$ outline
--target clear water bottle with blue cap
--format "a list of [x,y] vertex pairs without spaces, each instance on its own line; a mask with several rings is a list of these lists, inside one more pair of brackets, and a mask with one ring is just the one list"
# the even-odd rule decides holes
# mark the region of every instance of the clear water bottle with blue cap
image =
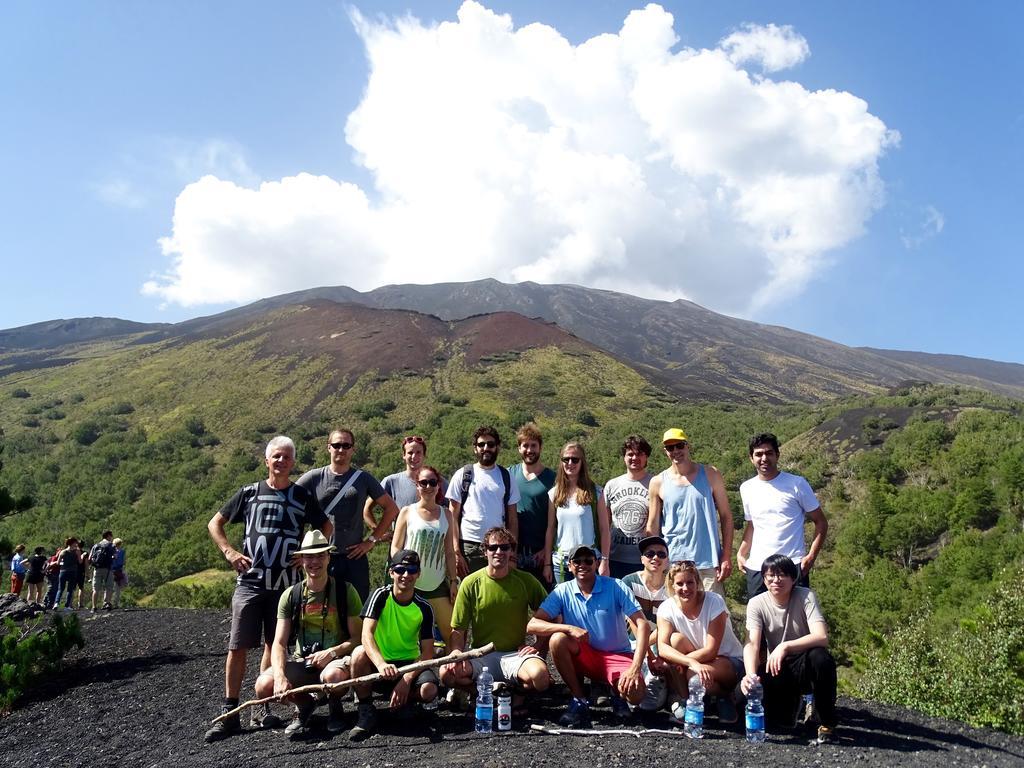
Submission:
[[704,701],[705,690],[698,674],[692,674],[689,683],[689,697],[686,704],[684,724],[684,732],[687,737],[694,739],[703,739]]
[[484,666],[477,680],[477,697],[475,713],[475,732],[491,734],[493,728],[493,714],[494,710],[493,697],[493,685],[494,679],[486,666]]
[[747,702],[745,716],[746,740],[751,743],[763,743],[765,739],[765,717],[763,703],[763,689],[760,681],[755,681],[749,688],[747,695]]

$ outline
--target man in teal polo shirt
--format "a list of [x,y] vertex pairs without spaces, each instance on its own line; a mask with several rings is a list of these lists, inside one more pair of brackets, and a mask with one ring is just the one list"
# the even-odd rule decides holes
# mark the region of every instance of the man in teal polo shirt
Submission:
[[[630,713],[627,703],[638,704],[647,692],[641,669],[649,641],[650,628],[632,593],[617,579],[597,575],[596,563],[601,554],[586,546],[578,546],[569,554],[569,561],[574,580],[559,584],[543,602],[527,626],[527,631],[541,637],[549,637],[554,664],[573,696],[568,709],[558,722],[566,727],[590,727],[589,707],[580,677],[586,676],[595,682],[604,682],[613,686],[612,706],[615,716],[628,717]],[[636,651],[632,651],[626,628],[626,618],[630,618],[637,629]]]

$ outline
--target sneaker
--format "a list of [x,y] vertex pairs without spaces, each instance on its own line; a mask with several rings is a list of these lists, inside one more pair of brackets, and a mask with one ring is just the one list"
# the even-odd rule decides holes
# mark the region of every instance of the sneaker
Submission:
[[349,733],[349,739],[352,741],[361,741],[370,737],[375,730],[376,726],[376,711],[372,702],[360,702],[358,705],[358,712],[357,721]]
[[812,694],[808,694],[803,696],[798,714],[797,722],[802,725],[811,724],[817,721],[817,716],[814,702],[814,698]]
[[836,739],[834,729],[826,726],[819,726],[817,730],[817,736],[816,743],[820,745],[835,743]]
[[104,610],[108,610],[106,611],[112,610],[113,606],[110,602],[104,602],[103,606],[102,606]]
[[[241,732],[239,715],[237,713],[224,720],[220,720],[216,722],[205,732],[204,739],[206,743],[211,743],[222,740],[233,734]],[[222,714],[230,711],[235,708],[235,705],[223,705],[221,712]]]
[[738,722],[738,713],[737,708],[730,695],[725,695],[718,698],[717,704],[719,723],[725,725],[730,725]]
[[328,700],[329,720],[328,718],[327,729],[330,733],[335,734],[339,733],[344,730],[344,724],[343,720],[344,714],[344,708],[342,700],[338,698],[333,697]]
[[670,723],[681,727],[685,725],[685,715],[686,709],[685,702],[680,699],[675,699],[670,706],[670,714],[669,719]]
[[293,716],[291,721],[285,729],[285,735],[290,739],[298,739],[305,736],[309,719],[315,709],[316,703],[312,698],[306,698],[299,703],[295,704]]
[[611,708],[613,716],[619,719],[624,720],[630,718],[632,714],[628,703],[620,696],[615,692],[611,697]]
[[251,708],[250,721],[250,728],[260,730],[264,730],[281,728],[284,724],[282,719],[271,711],[269,703],[265,703]]
[[660,710],[665,704],[668,697],[668,687],[663,678],[656,675],[648,675],[646,681],[646,692],[644,697],[639,704],[639,709],[645,712],[654,712]]
[[589,708],[588,702],[574,697],[571,701],[566,711],[559,719],[559,725],[569,728],[590,728],[591,724]]

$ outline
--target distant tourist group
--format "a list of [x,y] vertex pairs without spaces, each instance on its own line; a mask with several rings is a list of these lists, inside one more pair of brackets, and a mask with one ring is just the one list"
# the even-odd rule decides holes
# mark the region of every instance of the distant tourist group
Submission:
[[26,544],[20,543],[16,546],[11,561],[11,592],[21,597],[24,591],[26,601],[48,610],[55,609],[69,612],[75,609],[84,610],[87,583],[91,586],[90,607],[91,611],[116,609],[120,607],[122,589],[127,585],[126,556],[122,540],[114,537],[112,531],[105,530],[99,542],[86,548],[78,537],[69,537],[49,556],[44,546],[37,546],[31,555],[26,555]]
[[[267,478],[239,490],[208,522],[210,536],[238,575],[232,602],[222,714],[204,736],[211,743],[241,730],[239,702],[249,649],[263,648],[254,696],[292,704],[287,725],[266,702],[249,707],[251,728],[282,727],[291,739],[306,735],[318,698],[302,688],[376,675],[354,688],[355,717],[347,721],[343,703],[349,691],[327,688],[328,731],[361,741],[375,732],[379,711],[373,699],[397,716],[417,708],[430,712],[445,689],[451,706],[467,705],[474,693],[490,698],[482,677],[510,695],[512,712],[524,714],[528,697],[549,690],[553,667],[569,691],[559,726],[589,729],[592,709],[603,697],[617,719],[667,708],[671,722],[683,727],[706,702],[723,726],[736,722],[745,699],[762,696],[768,730],[790,729],[813,708],[819,744],[835,739],[836,665],[828,649],[828,626],[808,578],[825,540],[829,525],[806,479],[779,470],[779,442],[773,434],[754,435],[747,446],[756,475],[740,486],[745,528],[735,558],[746,579],[746,643],[741,643],[730,620],[724,585],[733,568],[733,519],[722,475],[715,467],[692,461],[690,440],[680,427],[666,430],[661,446],[671,466],[656,476],[646,470],[652,447],[641,435],[629,435],[620,446],[625,472],[602,485],[594,483],[583,444],[571,441],[561,449],[554,469],[541,462],[542,435],[531,423],[516,433],[519,463],[499,465],[500,436],[492,426],[477,428],[470,443],[474,459],[446,478],[426,461],[427,441],[416,434],[400,440],[405,470],[379,480],[351,464],[356,440],[350,429],[334,429],[326,441],[330,464],[307,472],[292,483],[296,446],[287,436],[274,437],[265,448]],[[372,591],[368,553],[376,546],[389,547],[385,583]],[[438,656],[492,645],[490,653],[450,663],[430,664]],[[245,523],[239,549],[225,533],[231,523]],[[809,546],[804,538],[807,521],[815,528]]]

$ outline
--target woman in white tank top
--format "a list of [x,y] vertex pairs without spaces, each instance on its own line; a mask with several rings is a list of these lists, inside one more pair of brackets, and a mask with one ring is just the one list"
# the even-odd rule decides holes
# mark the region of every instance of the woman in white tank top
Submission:
[[416,592],[429,602],[433,611],[436,624],[447,646],[450,640],[452,611],[459,584],[456,574],[455,553],[455,528],[450,511],[440,506],[435,499],[440,481],[440,473],[432,467],[424,466],[417,472],[416,483],[419,499],[417,503],[402,508],[396,520],[391,546],[391,555],[402,549],[412,549],[420,555],[421,573],[416,586]]

